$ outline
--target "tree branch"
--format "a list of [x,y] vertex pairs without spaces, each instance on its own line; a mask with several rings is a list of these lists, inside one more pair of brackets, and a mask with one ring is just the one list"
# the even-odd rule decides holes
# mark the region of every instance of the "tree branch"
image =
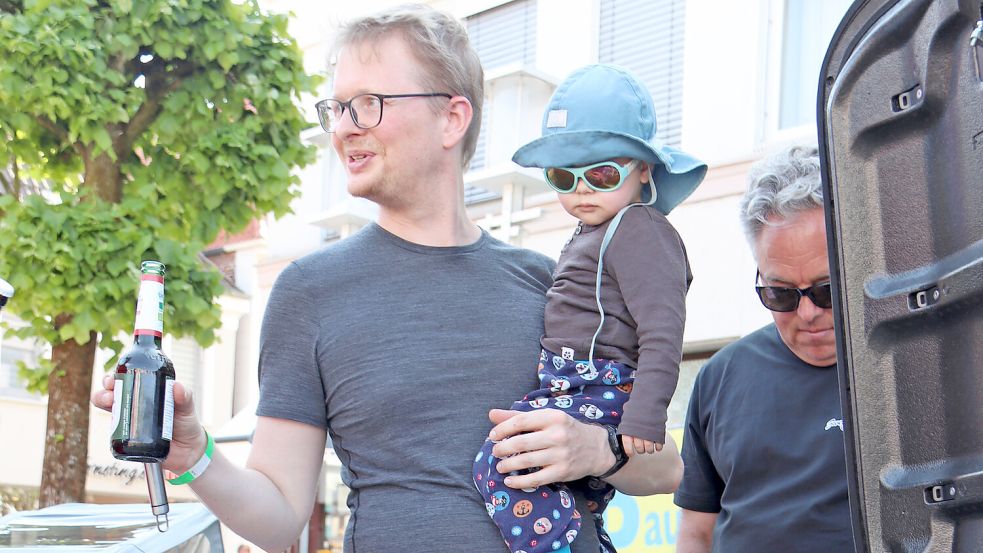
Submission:
[[[15,197],[19,197],[19,187],[16,182],[16,172],[13,172],[11,178],[6,177],[6,171],[0,169],[0,182],[6,194],[11,195]],[[15,158],[10,165],[15,168]]]
[[71,144],[78,154],[84,157],[86,153],[85,149],[79,144],[77,142],[71,141],[67,130],[57,125],[45,117],[38,116],[34,118],[40,125],[54,134],[67,143]]
[[17,14],[21,13],[21,6],[19,6],[17,2],[6,0],[0,0],[0,12],[12,14]]
[[[125,127],[119,146],[123,151],[129,151],[135,141],[150,125],[158,117],[161,107],[161,103],[159,99],[152,98],[148,93],[147,99],[140,107],[137,112],[130,120]],[[118,155],[124,152],[117,152]]]
[[20,177],[16,157],[12,161],[12,177],[13,189],[16,195],[15,195],[19,200],[23,187],[23,183]]
[[[149,71],[144,71],[147,101],[142,104],[135,115],[131,118],[124,131],[120,147],[127,151],[131,149],[134,142],[150,126],[160,113],[162,99],[181,85],[184,79],[196,73],[200,70],[196,65],[185,62],[175,62],[172,71],[156,71],[157,67],[162,67],[163,63]],[[120,155],[124,152],[116,152]]]
[[[128,76],[135,75],[141,65],[140,60],[141,53],[138,50],[137,56],[125,61],[113,57],[113,67],[117,69],[121,73]],[[119,67],[115,67],[118,63]]]
[[69,136],[67,130],[57,125],[45,117],[41,116],[37,116],[35,119],[40,125],[50,131],[64,141],[69,142]]

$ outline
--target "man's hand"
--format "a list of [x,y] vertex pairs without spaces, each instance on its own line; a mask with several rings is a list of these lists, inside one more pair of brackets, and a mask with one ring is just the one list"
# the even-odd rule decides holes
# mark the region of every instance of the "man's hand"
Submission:
[[548,484],[575,480],[588,475],[604,474],[614,463],[616,459],[607,444],[607,431],[599,426],[582,423],[560,410],[548,409],[526,412],[494,409],[489,412],[489,419],[497,425],[489,432],[489,438],[497,443],[493,449],[493,454],[501,459],[496,468],[503,474],[530,468],[541,467],[538,471],[529,474],[508,476],[504,481],[507,486],[518,489],[526,489]]
[[[175,382],[173,393],[174,401],[174,426],[169,455],[162,464],[162,468],[180,475],[193,465],[204,453],[207,441],[202,427],[195,414],[191,391],[186,388],[179,382]],[[113,392],[115,380],[111,374],[107,374],[102,381],[102,389],[95,390],[91,396],[91,401],[94,406],[107,411],[112,411],[114,397]]]

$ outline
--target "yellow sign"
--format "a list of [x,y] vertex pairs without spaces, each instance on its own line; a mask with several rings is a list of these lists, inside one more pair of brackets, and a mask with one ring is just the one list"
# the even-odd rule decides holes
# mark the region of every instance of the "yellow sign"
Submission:
[[[618,493],[605,511],[605,525],[618,553],[675,553],[681,514],[679,508],[672,503],[672,494],[667,494],[643,497],[635,497]],[[682,442],[682,429],[675,429],[669,432],[681,448]]]

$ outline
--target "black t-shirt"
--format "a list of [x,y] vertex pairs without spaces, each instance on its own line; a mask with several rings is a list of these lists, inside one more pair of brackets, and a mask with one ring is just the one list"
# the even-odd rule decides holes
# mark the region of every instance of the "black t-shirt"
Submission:
[[720,350],[702,369],[695,382],[687,416],[682,451],[685,468],[683,479],[674,500],[678,506],[690,510],[719,514],[714,532],[713,552],[728,553],[763,551],[834,553],[854,551],[853,544],[841,414],[835,366],[817,368],[802,361],[787,348],[773,323]]

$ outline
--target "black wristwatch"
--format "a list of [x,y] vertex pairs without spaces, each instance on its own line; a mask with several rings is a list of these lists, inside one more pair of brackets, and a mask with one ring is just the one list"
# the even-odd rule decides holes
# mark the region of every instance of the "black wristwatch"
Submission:
[[609,470],[602,474],[597,476],[597,478],[604,479],[616,473],[628,462],[629,458],[623,447],[620,437],[615,428],[611,426],[604,426],[608,435],[608,444],[615,458],[615,463]]

